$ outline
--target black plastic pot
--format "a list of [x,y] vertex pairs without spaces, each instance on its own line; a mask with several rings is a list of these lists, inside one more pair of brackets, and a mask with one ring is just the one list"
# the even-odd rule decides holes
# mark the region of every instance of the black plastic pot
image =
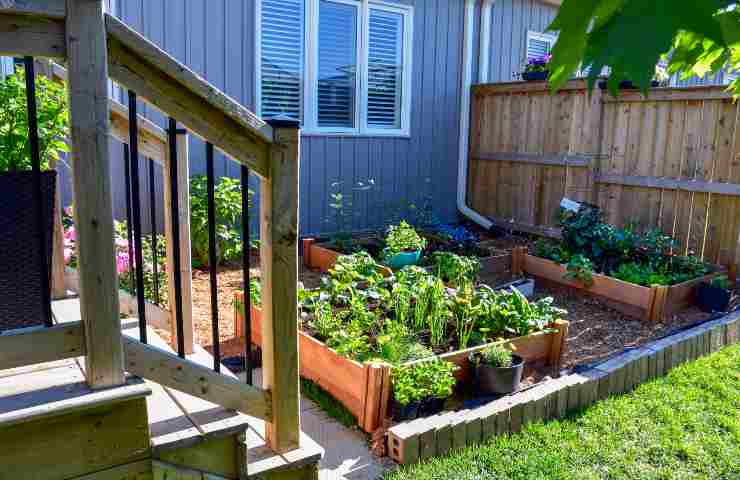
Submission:
[[483,396],[507,394],[518,391],[523,372],[524,360],[520,357],[516,355],[512,355],[512,363],[511,367],[495,367],[482,363],[478,363],[476,369],[476,378],[478,389],[478,393]]
[[[624,90],[636,90],[640,88],[631,81],[621,81],[619,84],[619,89]],[[603,80],[598,82],[598,85],[601,90],[605,90],[609,87],[607,81]],[[660,86],[660,82],[656,81],[651,81],[651,87],[656,88]]]
[[423,417],[430,416],[438,414],[443,411],[446,400],[445,398],[440,398],[432,397],[422,401],[419,407],[418,417]]
[[[41,171],[41,198],[43,235],[39,232],[37,215],[34,204],[35,192],[34,179],[32,171],[0,172],[0,266],[0,331],[10,329],[41,325],[47,320],[48,310],[44,304],[43,275],[50,281],[51,269],[55,188],[56,171]],[[38,260],[42,236],[44,237],[45,266]]]
[[727,309],[731,298],[731,291],[715,286],[714,286],[707,282],[702,282],[697,289],[697,302],[699,307],[702,311],[710,313],[715,312],[722,312]]
[[522,72],[521,74],[523,81],[547,81],[549,74],[549,70],[544,71],[536,72]]
[[393,414],[393,420],[398,421],[405,421],[412,420],[418,418],[419,414],[420,406],[420,402],[412,402],[406,405],[402,405],[393,398],[391,406]]

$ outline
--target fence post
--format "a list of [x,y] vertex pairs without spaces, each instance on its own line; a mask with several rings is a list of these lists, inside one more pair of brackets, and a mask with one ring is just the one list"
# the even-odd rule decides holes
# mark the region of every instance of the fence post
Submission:
[[179,232],[179,245],[175,246],[172,231],[172,220],[171,201],[172,193],[168,175],[172,160],[168,152],[165,156],[163,189],[164,197],[163,209],[165,222],[166,265],[170,319],[170,327],[172,334],[173,349],[177,344],[177,333],[174,303],[175,294],[174,289],[174,264],[173,259],[175,254],[180,254],[181,299],[182,303],[183,337],[185,349],[185,354],[192,354],[194,341],[192,294],[192,274],[191,251],[190,221],[189,165],[188,134],[179,134],[176,141],[177,149],[177,173]]
[[285,452],[298,447],[300,434],[299,405],[298,309],[297,304],[298,256],[299,151],[300,133],[297,120],[271,120],[270,124],[274,130],[274,143],[271,147],[270,177],[262,179],[260,190],[260,240],[262,296],[262,330],[263,386],[272,393],[272,422],[265,425],[268,444],[275,452]]
[[81,314],[85,329],[87,381],[92,388],[102,388],[124,384],[123,353],[121,337],[115,255],[108,137],[109,127],[106,30],[103,16],[104,8],[102,0],[67,0],[66,33],[69,102],[71,129],[71,154],[73,169],[74,210],[77,235]]

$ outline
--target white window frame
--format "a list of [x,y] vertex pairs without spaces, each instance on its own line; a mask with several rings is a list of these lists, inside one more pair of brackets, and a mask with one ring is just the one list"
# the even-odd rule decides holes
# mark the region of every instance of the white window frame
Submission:
[[[337,3],[352,5],[357,8],[357,42],[358,48],[356,60],[358,67],[356,79],[354,128],[318,127],[318,72],[319,0],[305,0],[304,50],[304,65],[302,111],[302,133],[307,135],[371,136],[410,137],[413,42],[413,7],[379,0],[326,0]],[[367,127],[367,101],[369,25],[370,8],[401,14],[403,18],[403,66],[401,86],[401,128],[392,129]],[[257,114],[261,115],[261,0],[257,0],[255,12],[255,109]]]

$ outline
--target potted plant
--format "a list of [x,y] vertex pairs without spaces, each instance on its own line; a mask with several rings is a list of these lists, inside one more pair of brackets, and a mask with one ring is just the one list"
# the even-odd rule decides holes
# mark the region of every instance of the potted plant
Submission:
[[[655,73],[650,83],[651,88],[666,87],[670,79],[670,77],[665,68],[659,65],[655,67]],[[635,90],[639,88],[632,80],[623,80],[619,82],[619,90]],[[608,83],[605,79],[599,82],[599,88],[605,91],[608,87]]]
[[470,361],[475,367],[476,377],[479,393],[484,396],[506,394],[518,391],[522,376],[524,363],[522,358],[514,354],[504,345],[494,344],[477,354],[472,355]]
[[549,64],[551,56],[547,54],[540,57],[536,57],[528,59],[521,74],[523,81],[547,81],[549,74]]
[[420,404],[419,417],[434,415],[440,413],[444,408],[446,400],[452,395],[456,381],[454,374],[458,367],[450,362],[436,360],[419,363],[417,369],[417,382],[426,387],[426,395]]
[[426,240],[418,234],[414,228],[410,226],[407,222],[402,221],[397,225],[390,226],[385,240],[386,246],[383,252],[386,264],[392,268],[399,269],[405,266],[416,265],[420,259],[421,253],[427,244]]
[[[0,317],[7,326],[28,326],[29,319],[45,319],[48,311],[42,302],[43,292],[41,288],[28,289],[32,285],[40,285],[41,275],[50,275],[51,265],[56,171],[49,170],[49,160],[59,160],[59,153],[69,151],[65,140],[68,133],[68,119],[66,93],[63,86],[41,76],[35,79],[41,177],[40,185],[44,247],[47,266],[37,265],[41,239],[36,211],[37,188],[35,183],[29,146],[29,133],[25,75],[22,70],[17,70],[15,74],[7,76],[0,84],[0,182],[0,263],[5,267],[0,275],[0,288],[8,299],[22,298],[23,309],[14,308],[17,302],[0,302]],[[23,265],[25,268],[9,268],[13,265]]]
[[698,304],[701,310],[705,312],[721,312],[726,310],[729,304],[731,297],[731,285],[726,275],[713,278],[710,282],[702,282],[697,290]]
[[401,366],[393,370],[393,396],[391,406],[393,419],[397,421],[406,421],[415,419],[418,415],[421,402],[425,395],[424,389],[417,383],[416,366]]

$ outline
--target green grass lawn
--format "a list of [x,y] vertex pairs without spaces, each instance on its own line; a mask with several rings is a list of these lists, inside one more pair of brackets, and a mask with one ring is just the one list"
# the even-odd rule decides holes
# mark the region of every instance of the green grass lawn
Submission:
[[606,400],[561,421],[531,424],[519,434],[494,438],[487,444],[458,451],[450,455],[389,473],[384,480],[477,479],[740,479],[740,344],[676,369],[667,376],[643,385],[631,394]]

